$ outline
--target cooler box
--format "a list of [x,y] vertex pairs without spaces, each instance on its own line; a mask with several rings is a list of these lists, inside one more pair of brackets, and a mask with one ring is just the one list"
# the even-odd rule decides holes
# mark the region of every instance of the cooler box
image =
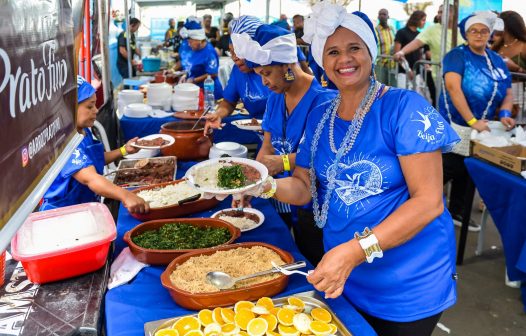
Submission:
[[142,61],[143,67],[143,71],[146,72],[155,72],[160,70],[161,63],[161,59],[159,58],[143,58]]
[[40,284],[73,277],[94,271],[102,267],[106,262],[110,245],[116,237],[116,227],[113,219],[107,207],[101,203],[86,203],[31,214],[20,228],[11,241],[11,251],[13,258],[21,262],[29,280],[34,283]]

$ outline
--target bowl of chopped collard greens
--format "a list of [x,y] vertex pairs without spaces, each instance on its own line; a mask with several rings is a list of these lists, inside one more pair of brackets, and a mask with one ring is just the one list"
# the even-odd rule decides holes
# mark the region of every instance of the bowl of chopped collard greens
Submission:
[[149,221],[141,224],[126,233],[123,239],[129,245],[130,250],[137,260],[152,265],[167,265],[174,259],[183,254],[190,252],[204,250],[222,245],[232,244],[240,235],[240,230],[229,223],[220,219],[208,218],[178,218],[174,219],[166,219]]
[[268,170],[263,164],[257,161],[249,159],[232,157],[230,158],[216,158],[201,162],[191,167],[187,172],[185,177],[189,183],[201,192],[218,195],[231,195],[245,192],[259,186],[268,177]]

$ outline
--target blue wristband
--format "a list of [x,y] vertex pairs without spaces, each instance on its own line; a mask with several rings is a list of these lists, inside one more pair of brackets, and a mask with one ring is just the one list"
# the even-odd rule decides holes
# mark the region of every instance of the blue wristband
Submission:
[[512,114],[510,110],[506,110],[504,109],[499,111],[499,119],[502,118],[512,117]]

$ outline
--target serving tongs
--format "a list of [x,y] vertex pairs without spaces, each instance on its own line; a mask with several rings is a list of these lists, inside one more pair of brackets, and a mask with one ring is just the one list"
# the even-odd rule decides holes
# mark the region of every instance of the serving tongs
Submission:
[[211,106],[209,106],[200,117],[199,116],[195,123],[191,129],[192,130],[196,129],[195,128],[198,124],[201,119],[211,110]]

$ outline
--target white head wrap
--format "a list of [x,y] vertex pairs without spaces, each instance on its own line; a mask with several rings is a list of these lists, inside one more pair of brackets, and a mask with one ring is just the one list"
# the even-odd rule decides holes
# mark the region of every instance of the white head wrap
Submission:
[[194,16],[191,16],[187,18],[187,19],[184,27],[182,28],[181,29],[179,33],[182,38],[186,39],[188,38],[198,40],[205,40],[206,38],[205,30],[202,28],[200,19]]
[[490,34],[495,28],[495,23],[496,25],[498,19],[500,20],[496,14],[494,12],[490,11],[479,11],[474,14],[474,15],[467,19],[465,26],[465,30],[468,31],[471,26],[475,24],[479,23],[484,25],[490,29]]
[[233,33],[231,37],[235,52],[238,57],[261,66],[268,65],[273,62],[277,62],[285,64],[298,63],[296,39],[294,34],[288,34],[275,37],[263,45],[252,39],[248,33],[237,34]]
[[313,6],[313,11],[306,19],[304,25],[304,34],[302,38],[304,41],[311,44],[311,52],[317,64],[323,68],[323,51],[327,38],[333,34],[336,29],[340,26],[347,28],[357,34],[365,43],[372,57],[373,64],[377,56],[377,45],[374,33],[365,21],[360,17],[351,13],[347,13],[346,9],[339,5],[333,4],[328,1],[322,1]]
[[501,32],[505,30],[504,22],[501,18],[497,18],[494,25],[494,31],[499,31]]

